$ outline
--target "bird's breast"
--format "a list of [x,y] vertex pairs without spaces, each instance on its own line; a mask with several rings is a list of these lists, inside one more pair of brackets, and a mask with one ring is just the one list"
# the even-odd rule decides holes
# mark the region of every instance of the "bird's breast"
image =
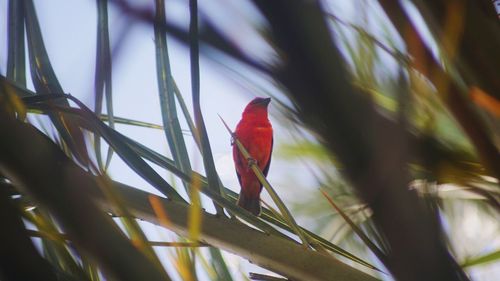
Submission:
[[[248,151],[251,157],[255,159],[258,163],[260,168],[263,169],[269,160],[272,147],[273,137],[273,131],[271,126],[245,126],[245,124],[240,124],[237,129],[235,133],[238,139]],[[238,150],[235,146],[233,149]],[[250,174],[252,172],[249,170]]]
[[271,126],[255,126],[251,124],[247,125],[242,124],[244,125],[238,127],[236,131],[236,135],[240,141],[255,141],[258,139],[272,139],[272,137],[273,131]]

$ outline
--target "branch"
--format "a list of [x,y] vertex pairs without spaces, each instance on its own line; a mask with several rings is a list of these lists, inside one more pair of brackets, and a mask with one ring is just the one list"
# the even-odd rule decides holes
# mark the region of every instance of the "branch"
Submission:
[[[202,211],[200,241],[235,254],[255,264],[288,277],[295,280],[377,280],[372,277],[348,266],[328,255],[304,249],[300,244],[271,235],[265,234],[235,220],[210,214]],[[188,236],[188,217],[189,207],[184,204],[162,198],[120,183],[115,182],[115,188],[122,198],[132,215],[137,218],[158,225],[166,227],[182,236]],[[170,220],[169,225],[162,225],[159,220],[149,202],[151,197],[160,201]],[[101,205],[105,211],[114,212],[114,207],[103,196],[98,190],[92,190],[91,194]]]
[[[117,229],[113,222],[96,209],[92,201],[97,202],[106,212],[113,212],[119,209],[108,201],[93,177],[85,172],[66,157],[53,142],[29,125],[5,118],[0,118],[0,131],[8,132],[0,141],[0,167],[16,184],[32,195],[34,199],[50,209],[66,230],[71,239],[79,246],[92,254],[105,269],[112,272],[122,280],[165,280],[165,277],[160,277],[148,262],[137,252]],[[290,277],[295,280],[377,280],[327,255],[303,249],[299,244],[285,239],[263,233],[237,221],[202,212],[202,220],[200,241],[236,254],[260,266]],[[160,202],[172,222],[167,227],[180,235],[187,236],[189,231],[188,224],[189,205],[155,196],[123,184],[115,183],[115,190],[134,217],[156,224],[161,224],[149,201],[152,196]]]

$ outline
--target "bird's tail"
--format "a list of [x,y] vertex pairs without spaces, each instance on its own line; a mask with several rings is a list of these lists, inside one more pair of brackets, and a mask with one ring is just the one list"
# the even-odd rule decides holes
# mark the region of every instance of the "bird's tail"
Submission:
[[261,209],[261,203],[259,197],[255,198],[252,198],[247,196],[242,192],[241,192],[237,202],[237,205],[245,209],[250,212],[256,216],[260,215]]

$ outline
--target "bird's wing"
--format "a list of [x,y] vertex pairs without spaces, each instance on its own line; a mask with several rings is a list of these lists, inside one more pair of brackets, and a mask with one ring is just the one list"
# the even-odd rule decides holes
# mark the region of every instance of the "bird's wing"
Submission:
[[269,156],[269,159],[263,171],[263,173],[266,177],[267,176],[269,169],[270,166],[272,153],[273,147],[274,138],[272,138],[271,144],[271,148]]
[[236,171],[237,176],[240,186],[242,186],[241,179],[241,175],[237,172]]

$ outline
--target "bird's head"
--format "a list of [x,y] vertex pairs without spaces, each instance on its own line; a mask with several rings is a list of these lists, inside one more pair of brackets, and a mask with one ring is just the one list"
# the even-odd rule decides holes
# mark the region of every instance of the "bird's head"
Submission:
[[244,111],[243,112],[243,116],[250,116],[260,118],[258,117],[267,119],[268,115],[267,110],[268,106],[271,101],[271,98],[268,98],[256,97],[246,106]]

